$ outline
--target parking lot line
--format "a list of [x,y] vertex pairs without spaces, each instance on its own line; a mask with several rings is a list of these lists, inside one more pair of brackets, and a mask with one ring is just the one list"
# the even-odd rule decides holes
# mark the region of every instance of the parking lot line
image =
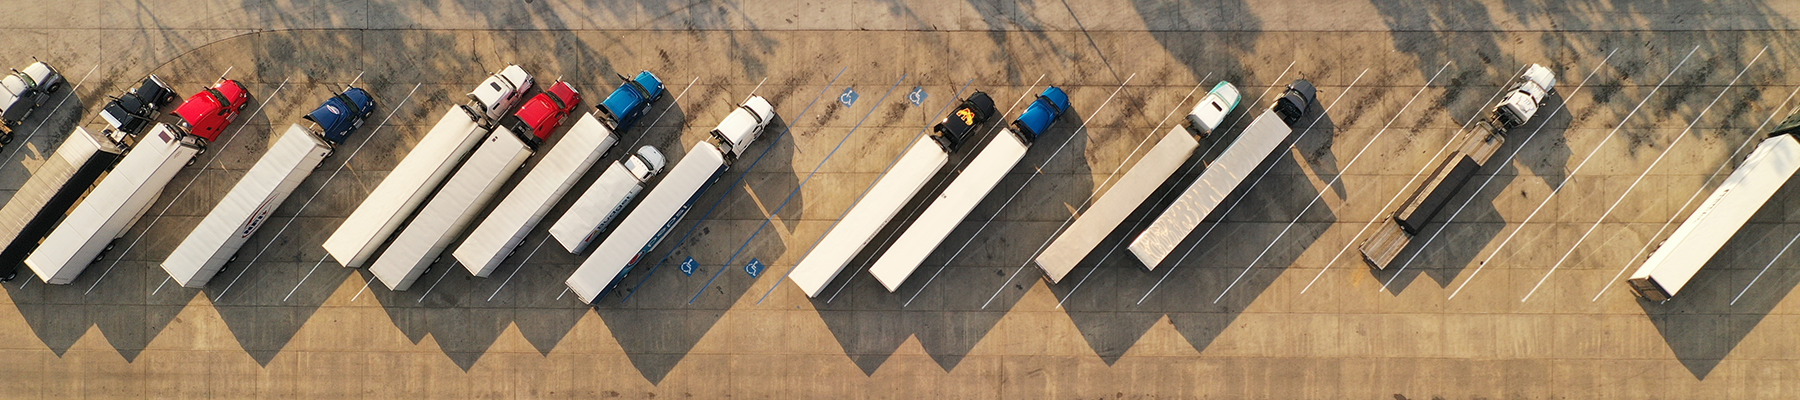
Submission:
[[1447,61],[1403,106],[1354,156],[1325,184],[1319,192],[1278,234],[1244,269],[1215,299],[1213,303],[1217,303],[1246,276],[1254,267],[1291,229],[1309,210],[1321,200],[1329,188],[1337,184],[1347,170],[1355,164],[1360,158],[1391,126],[1430,85],[1439,75],[1446,70],[1451,63]]
[[[1082,123],[1044,162],[1040,163],[1012,195],[996,209],[995,213],[988,218],[940,267],[901,307],[909,306],[911,302],[926,290],[939,274],[965,250],[985,229],[1029,184],[1034,179],[1042,174],[1042,169],[1059,155],[1062,150],[1077,137],[1079,132],[1083,130],[1091,119],[1084,119]],[[1089,114],[1090,117],[1097,116],[1099,112],[1105,108],[1116,95],[1120,91],[1135,77],[1136,73],[1132,73],[1115,90],[1094,112]]]
[[[828,297],[826,303],[830,304],[862,271],[879,258],[879,253],[854,270],[834,292],[832,296]],[[1002,118],[1012,112],[1020,104],[1034,92],[1036,86],[1048,74],[1040,74],[1040,77],[1036,79],[1006,111],[1000,114]],[[864,249],[879,249],[904,231],[904,229],[897,229],[879,242],[872,242]],[[916,195],[927,195],[934,196],[954,179],[943,179],[928,192],[922,191]],[[966,156],[956,165],[952,166],[947,170],[953,173],[975,158],[972,156]],[[922,206],[906,217],[890,219],[890,221],[911,219],[923,211],[927,206]],[[997,123],[983,135],[991,136],[1002,127],[1005,123]]]
[[[1403,273],[1418,256],[1424,253],[1426,248],[1460,215],[1462,211],[1478,197],[1477,195],[1499,175],[1496,171],[1483,180],[1482,184],[1477,186],[1459,207],[1446,218],[1426,241],[1419,245],[1415,251],[1377,291],[1385,292],[1395,279]],[[1606,66],[1612,56],[1616,54],[1617,47],[1609,52],[1581,82],[1549,113],[1544,116],[1546,123],[1542,123],[1523,139],[1500,163],[1493,164],[1503,166],[1509,164],[1531,141],[1535,136],[1543,130],[1548,121],[1565,108],[1568,100],[1585,88],[1585,84],[1602,68]]]
[[424,292],[421,295],[414,303],[422,303],[423,299],[429,296],[429,295],[442,280],[454,271],[459,264],[460,263],[453,258],[451,264],[445,269],[446,271]]
[[[1061,308],[1095,272],[1099,270],[1099,265],[1103,265],[1107,259],[1129,240],[1121,240],[1112,247],[1076,283],[1058,302],[1057,308]],[[1196,153],[1190,157],[1199,159],[1179,174],[1173,175],[1169,178],[1178,181],[1180,176],[1188,175],[1206,163],[1202,159],[1224,141],[1215,139],[1205,150]],[[1273,88],[1281,86],[1280,82],[1297,62],[1297,60],[1291,62],[1272,82],[1266,89],[1248,104],[1258,104]],[[1250,115],[1249,111],[1236,116],[1232,122],[1221,124],[1228,128],[1217,132],[1227,132],[1236,128],[1236,123],[1245,121],[1243,117]],[[1181,190],[1175,187],[1171,187],[1150,204],[1160,204]],[[1154,218],[1148,218],[1135,223],[1128,232],[1136,232],[1143,228],[1143,225],[1149,223]]]
[[[1349,85],[1345,87],[1333,101],[1322,110],[1320,115],[1282,150],[1257,179],[1253,181],[1245,188],[1245,192],[1226,209],[1219,216],[1197,240],[1184,251],[1181,257],[1177,258],[1176,262],[1168,267],[1162,276],[1135,304],[1142,304],[1181,264],[1187,257],[1203,243],[1206,237],[1224,222],[1224,218],[1230,214],[1243,200],[1251,197],[1247,194],[1253,190],[1261,181],[1269,175],[1282,158],[1287,157],[1293,150],[1312,130],[1347,93],[1352,90],[1369,69],[1365,68]],[[1296,158],[1297,163],[1302,161]]]
[[[212,300],[216,303],[221,300],[244,274],[255,263],[298,218],[299,214],[307,208],[338,174],[345,169],[360,151],[391,119],[410,99],[423,84],[415,84],[415,86],[402,100],[391,108],[389,114],[379,123],[375,129],[370,131],[337,168],[333,171],[295,212],[295,217],[289,219],[252,258],[243,265],[238,273],[218,295]],[[321,257],[320,261],[295,286],[290,295],[300,287],[330,254]]]
[[[495,290],[486,301],[491,302],[535,255],[540,248],[553,237],[546,235],[527,255],[508,276]],[[657,117],[644,127],[645,132],[654,126],[672,109],[697,81],[698,77],[694,77],[690,82],[664,109]],[[631,144],[623,147],[624,154],[630,154],[646,135],[641,133]]]
[[1681,142],[1693,128],[1710,110],[1741,78],[1760,58],[1768,50],[1765,45],[1745,66],[1701,111],[1690,123],[1667,144],[1659,154],[1645,169],[1596,220],[1569,248],[1520,301],[1523,302],[1529,299],[1579,247],[1600,225],[1625,199],[1677,144]]
[[[784,200],[766,216],[762,222],[727,260],[697,291],[687,304],[693,304],[717,278],[732,266],[736,259],[748,246],[772,221],[803,188],[818,171],[866,121],[905,79],[907,74],[903,73],[901,77],[872,105],[869,110],[840,140],[790,192]],[[791,130],[793,124],[789,124],[783,131]]]
[[88,290],[84,292],[84,296],[92,292],[124,257],[155,225],[160,219],[202,175],[201,173],[224,154],[224,150],[242,133],[243,129],[249,125],[248,120],[254,119],[277,94],[284,89],[288,79],[284,79],[284,81],[260,103],[255,111],[247,117],[224,143],[220,145],[213,156],[195,172],[194,176],[183,186],[163,209],[159,211],[142,232],[118,253],[119,257],[114,260]]
[[[1639,257],[1661,243],[1655,239],[1661,236],[1681,215],[1681,210],[1684,210],[1703,194],[1707,192],[1713,180],[1717,179],[1726,168],[1732,166],[1732,160],[1758,138],[1763,136],[1757,134],[1783,110],[1796,94],[1800,94],[1800,87],[1796,87],[1771,113],[1730,155],[1725,162],[1721,163],[1703,184],[1699,186],[1686,202],[1675,210],[1669,218],[1634,256],[1626,260],[1618,273],[1603,285],[1601,289],[1590,301],[1597,301]],[[1786,246],[1783,250],[1776,255],[1776,260],[1785,252]],[[1793,245],[1791,239],[1788,245]]]
[[[1088,198],[1077,205],[1077,211],[1084,207],[1090,207],[1092,202],[1102,194],[1101,189],[1118,177],[1123,169],[1145,144],[1163,136],[1158,136],[1167,122],[1191,97],[1210,77],[1210,71],[1173,107],[1150,133],[1132,149],[1108,175],[1106,179],[1094,186],[1096,190],[1090,194]],[[1040,255],[1081,213],[1072,212],[1045,240],[1038,248],[1028,255],[1018,268],[999,286],[981,308],[984,309],[994,301],[1014,279]]]
[[[852,202],[850,207],[844,210],[815,242],[803,255],[811,253],[812,249],[817,247],[819,243],[823,239],[823,235],[827,234],[839,224],[843,222],[843,218],[856,204],[860,202],[881,178],[906,154],[905,149],[911,146],[907,146],[891,160],[877,176]],[[950,107],[957,105],[962,93],[975,80],[971,78],[964,83],[949,99],[945,106],[929,116],[943,115]],[[919,140],[925,140],[924,135],[932,125],[928,122],[912,139],[907,142],[909,145]],[[774,289],[780,286],[780,282],[775,282],[755,304],[759,305],[772,293]],[[797,264],[779,276],[785,278],[792,273]]]
[[[774,137],[756,159],[739,174],[739,178],[730,185],[726,186],[720,196],[690,227],[663,257],[647,271],[637,284],[625,295],[621,302],[628,301],[632,295],[646,283],[654,274],[693,233],[697,231],[700,225],[729,197],[731,190],[741,185],[750,173],[769,152],[773,150],[792,128],[792,124],[798,122],[836,82],[848,68],[843,66],[838,73],[833,76],[809,104],[798,114],[791,121],[783,118],[787,123],[782,132]],[[754,96],[763,84],[759,83],[747,97],[745,101]]]
[[1447,151],[1459,143],[1454,139],[1464,132],[1477,120],[1484,116],[1488,105],[1492,104],[1500,95],[1508,92],[1514,81],[1530,64],[1526,64],[1510,76],[1488,100],[1479,105],[1475,114],[1465,121],[1456,133],[1452,134],[1443,146],[1427,160],[1415,174],[1378,210],[1378,214],[1367,223],[1347,240],[1345,245],[1322,267],[1320,271],[1303,289],[1299,294],[1305,294],[1351,248],[1360,243],[1355,239],[1359,238],[1376,224],[1387,221],[1390,215],[1388,211],[1402,197],[1410,194],[1407,190],[1432,167],[1436,166],[1435,162]]
[[1572,182],[1579,172],[1604,146],[1660,89],[1691,57],[1699,49],[1697,44],[1673,69],[1625,116],[1615,126],[1576,166],[1566,174],[1566,178],[1556,185],[1540,204],[1520,222],[1519,227],[1514,229],[1506,238],[1477,265],[1475,270],[1452,293],[1448,298],[1453,299],[1483,270],[1486,265],[1508,245],[1511,241],[1562,189]]

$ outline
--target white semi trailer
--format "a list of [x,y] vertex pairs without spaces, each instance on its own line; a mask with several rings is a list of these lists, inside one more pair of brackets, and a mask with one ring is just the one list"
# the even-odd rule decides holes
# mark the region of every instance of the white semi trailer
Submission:
[[715,143],[704,142],[696,143],[643,200],[615,229],[565,282],[583,303],[594,304],[624,276],[644,254],[654,249],[700,197],[760,135],[771,120],[776,117],[772,105],[760,96],[753,96],[730,114],[710,134]]
[[652,146],[646,145],[621,160],[613,162],[550,228],[548,233],[572,254],[582,254],[592,242],[600,236],[615,218],[620,215],[653,177],[662,172],[666,162],[664,156]]
[[996,112],[991,99],[987,94],[977,91],[935,125],[932,136],[915,141],[889,169],[826,234],[787,276],[810,297],[816,297],[904,206],[922,189],[929,179],[940,171],[960,144],[972,139],[972,132]]
[[1273,107],[1264,110],[1244,130],[1202,173],[1190,186],[1141,233],[1133,240],[1128,249],[1147,269],[1153,270],[1233,191],[1267,158],[1288,138],[1292,131],[1291,125],[1299,120],[1313,104],[1317,92],[1308,80],[1296,80]]
[[1035,262],[1053,284],[1059,282],[1107,236],[1137,208],[1197,150],[1199,142],[1182,127],[1175,127],[1149,151],[1104,194],[1091,205],[1035,258]]
[[187,288],[201,288],[232,259],[241,247],[294,190],[331,152],[335,144],[299,124],[293,124],[245,174],[237,183],[160,265],[174,281]]
[[360,267],[457,167],[461,160],[491,131],[460,106],[450,106],[440,120],[370,193],[323,244],[323,248],[345,267]]
[[1773,136],[1763,141],[1740,165],[1651,255],[1627,281],[1628,286],[1639,296],[1652,301],[1665,301],[1676,295],[1764,204],[1800,170],[1800,142],[1793,136],[1800,131],[1800,126],[1789,125],[1796,120],[1791,116]]
[[205,145],[205,139],[195,135],[190,135],[166,124],[158,124],[141,138],[129,153],[64,219],[24,261],[47,284],[69,284],[91,263],[95,260],[147,212],[165,186],[182,167],[190,163]]
[[126,149],[122,143],[108,137],[93,134],[78,126],[51,155],[14,194],[0,210],[0,242],[6,246],[0,253],[0,265],[8,281],[16,272],[18,267],[84,194],[121,159]]
[[523,241],[525,237],[576,182],[582,176],[617,143],[619,136],[589,112],[583,115],[521,181],[468,236],[453,252],[453,256],[476,277],[486,277]]
[[969,164],[896,240],[869,269],[870,273],[891,292],[895,291],[987,195],[1024,156],[1032,143],[1048,129],[1051,123],[1067,111],[1069,104],[1067,95],[1059,88],[1054,86],[1045,90],[1011,126],[991,140]]

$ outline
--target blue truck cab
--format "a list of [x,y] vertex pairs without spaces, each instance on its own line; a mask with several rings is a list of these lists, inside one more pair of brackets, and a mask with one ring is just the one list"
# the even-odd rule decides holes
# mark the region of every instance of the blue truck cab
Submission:
[[1049,128],[1051,124],[1069,108],[1069,98],[1061,88],[1052,86],[1043,91],[1037,98],[1012,124],[1013,130],[1021,139],[1027,143],[1033,142]]
[[663,82],[649,71],[642,71],[633,78],[619,77],[625,82],[596,106],[601,121],[616,132],[630,128],[666,91]]
[[317,134],[335,146],[343,143],[349,134],[359,128],[373,112],[377,102],[364,88],[350,87],[330,98],[303,118],[317,125]]

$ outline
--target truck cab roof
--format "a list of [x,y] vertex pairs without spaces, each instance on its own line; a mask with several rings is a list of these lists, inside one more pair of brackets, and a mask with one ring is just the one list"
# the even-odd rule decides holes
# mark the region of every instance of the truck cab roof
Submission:
[[1049,128],[1051,124],[1067,110],[1070,105],[1068,96],[1061,88],[1053,86],[1044,90],[1022,114],[1014,121],[1013,125],[1019,135],[1027,142],[1034,141]]
[[232,122],[249,98],[247,90],[236,81],[227,79],[219,82],[190,97],[187,101],[175,110],[185,124],[189,134],[197,135],[209,142],[216,140],[226,126]]
[[1308,80],[1298,79],[1288,86],[1282,97],[1278,99],[1274,109],[1285,123],[1292,127],[1310,108],[1316,101],[1316,88]]
[[633,154],[625,159],[621,164],[640,181],[646,181],[655,175],[659,174],[665,166],[666,159],[654,146],[646,145],[641,147]]
[[635,77],[630,79],[620,76],[623,83],[602,102],[596,106],[600,119],[616,131],[627,129],[648,110],[650,104],[656,101],[667,91],[661,80],[649,71],[640,71]]
[[1203,135],[1209,134],[1216,129],[1226,116],[1232,112],[1241,100],[1241,93],[1235,86],[1226,81],[1221,81],[1212,88],[1200,103],[1196,104],[1187,117],[1189,121],[1189,129]]
[[581,94],[564,81],[558,81],[552,86],[535,96],[519,109],[504,125],[518,135],[530,135],[536,138],[533,144],[538,144],[547,139],[581,100]]
[[939,143],[947,153],[952,152],[959,146],[970,138],[975,127],[990,119],[997,111],[990,96],[984,92],[975,91],[959,105],[934,126],[932,138]]
[[724,146],[729,159],[733,159],[742,154],[753,141],[757,139],[767,125],[775,116],[772,104],[760,96],[753,96],[724,118],[710,134]]
[[363,88],[351,87],[343,92],[333,96],[303,118],[318,125],[320,136],[334,144],[342,144],[349,134],[361,126],[374,111],[375,103],[371,95]]
[[492,74],[472,91],[466,95],[470,101],[469,106],[477,112],[479,116],[488,120],[498,119],[528,90],[533,86],[534,80],[532,76],[516,64],[510,64],[502,70]]
[[130,134],[140,133],[151,123],[153,114],[176,99],[176,93],[156,75],[150,75],[143,80],[138,87],[131,89],[121,96],[115,97],[102,108],[102,117],[115,129]]

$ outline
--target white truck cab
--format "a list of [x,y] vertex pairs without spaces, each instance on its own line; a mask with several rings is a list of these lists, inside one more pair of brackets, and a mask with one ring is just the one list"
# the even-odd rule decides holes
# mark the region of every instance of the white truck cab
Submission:
[[1504,127],[1509,129],[1518,127],[1531,119],[1546,99],[1549,93],[1554,87],[1556,80],[1554,73],[1547,68],[1537,64],[1533,64],[1522,74],[1520,83],[1495,109],[1494,114]]
[[666,158],[653,146],[646,145],[637,150],[633,156],[626,157],[622,164],[624,168],[640,181],[647,181],[653,176],[661,172],[666,164]]
[[473,91],[468,93],[470,113],[478,119],[486,121],[494,121],[505,115],[508,110],[521,99],[534,84],[534,78],[528,73],[516,64],[510,64],[502,70],[492,74]]
[[751,96],[748,100],[724,118],[711,133],[725,151],[728,162],[743,154],[747,147],[758,138],[765,128],[775,116],[773,107],[767,100],[760,96]]
[[1195,133],[1203,137],[1208,135],[1220,125],[1225,117],[1232,112],[1241,99],[1241,92],[1232,84],[1222,80],[1212,88],[1202,101],[1195,106],[1187,116],[1188,128]]

